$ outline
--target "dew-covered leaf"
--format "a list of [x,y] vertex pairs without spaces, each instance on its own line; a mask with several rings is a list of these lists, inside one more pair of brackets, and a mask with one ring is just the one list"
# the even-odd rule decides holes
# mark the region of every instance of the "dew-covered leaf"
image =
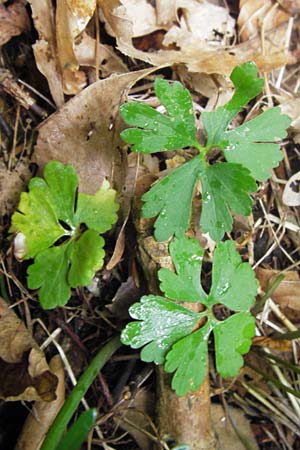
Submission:
[[141,359],[148,362],[152,361],[158,364],[163,363],[165,354],[173,344],[192,331],[200,315],[181,306],[172,301],[159,296],[150,295],[142,297],[139,303],[135,303],[129,310],[130,317],[138,321],[129,323],[122,332],[121,339],[124,344],[129,345],[133,348],[139,348],[146,345],[142,351],[141,355]]
[[190,239],[184,235],[182,238],[175,238],[170,245],[170,253],[176,272],[176,274],[167,269],[160,269],[158,273],[158,277],[160,281],[160,289],[168,297],[175,300],[193,302],[199,302],[205,304],[207,295],[203,290],[201,286],[200,279],[201,270],[203,255],[203,251],[196,239]]
[[202,118],[207,137],[207,141],[206,145],[209,147],[216,146],[220,146],[224,139],[224,135],[227,127],[231,121],[236,115],[247,103],[261,92],[264,82],[263,78],[257,78],[257,66],[252,62],[248,62],[236,67],[231,74],[230,78],[234,85],[235,89],[233,96],[229,102],[213,111],[209,112],[204,111],[202,114]]
[[140,103],[128,103],[121,106],[120,113],[122,117],[127,124],[139,128],[132,128],[124,130],[121,134],[122,139],[126,142],[133,145],[132,150],[138,152],[149,153],[167,150],[174,150],[195,145],[196,141],[196,129],[191,96],[188,90],[183,87],[182,84],[176,81],[172,84],[165,80],[157,78],[154,85],[156,95],[161,102],[166,108],[168,115],[161,114],[150,106]]
[[242,355],[248,352],[250,348],[252,338],[255,334],[255,319],[249,312],[240,312],[230,317],[224,321],[218,322],[213,331],[215,343],[216,367],[218,372],[224,377],[234,376],[237,375],[243,364],[243,360]]
[[227,241],[218,245],[214,253],[214,260],[212,276],[212,284],[208,301],[209,304],[223,304],[230,309],[236,311],[245,311],[253,305],[257,292],[258,284],[253,271],[249,263],[243,262],[240,255],[236,250],[235,245],[233,241]]
[[154,234],[156,239],[160,241],[166,240],[173,235],[181,236],[188,227],[191,211],[191,206],[193,194],[199,171],[199,158],[196,157],[173,171],[171,174],[165,177],[153,186],[142,198],[145,203],[142,210],[143,217],[150,218],[158,215],[154,225],[155,229]]
[[172,387],[178,396],[186,395],[189,391],[194,391],[203,383],[207,370],[208,337],[210,332],[209,324],[206,325],[193,333],[183,338],[172,346],[172,349],[167,353],[165,367],[166,372],[175,372],[172,381]]
[[255,192],[257,188],[255,181],[250,175],[249,170],[238,164],[228,163],[218,163],[212,166],[208,166],[202,171],[201,176],[203,204],[200,223],[203,232],[208,232],[211,238],[217,241],[221,240],[226,232],[231,232],[233,220],[231,214],[231,210],[237,214],[247,215],[251,214],[252,200],[249,194],[251,192]]
[[[141,358],[145,361],[153,361],[159,364],[165,363],[165,371],[175,373],[172,384],[178,395],[184,395],[189,391],[197,389],[203,381],[207,370],[207,350],[209,335],[213,331],[215,339],[215,348],[217,369],[222,376],[235,376],[243,363],[242,355],[248,351],[255,332],[255,320],[248,311],[254,302],[257,289],[257,282],[249,263],[243,262],[232,241],[221,242],[215,250],[212,273],[212,286],[208,297],[202,288],[200,275],[202,254],[202,250],[197,240],[183,236],[170,243],[170,251],[177,274],[164,269],[160,270],[161,289],[167,295],[175,299],[187,301],[197,301],[203,304],[198,314],[166,298],[155,296],[142,297],[141,301],[130,308],[130,316],[139,322],[130,322],[122,333],[122,342],[134,348],[142,347]],[[215,315],[214,306],[220,303],[234,311],[241,311],[220,322]],[[186,295],[183,289],[184,281],[186,286]]]
[[276,107],[268,110],[237,128],[231,130],[226,133],[226,139],[227,143],[224,150],[224,154],[228,162],[238,163],[249,169],[253,177],[261,182],[270,176],[272,168],[276,167],[283,157],[278,144],[273,141],[278,141],[286,137],[287,133],[287,129],[291,122],[288,116],[281,114],[280,108]]

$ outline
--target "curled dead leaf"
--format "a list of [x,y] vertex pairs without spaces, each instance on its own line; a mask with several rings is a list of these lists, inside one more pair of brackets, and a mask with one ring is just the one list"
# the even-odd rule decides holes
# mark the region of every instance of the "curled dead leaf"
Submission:
[[8,306],[4,300],[0,298],[0,398],[11,401],[18,400],[32,401],[35,400],[52,401],[56,398],[55,393],[57,385],[57,378],[49,369],[43,353],[39,348],[22,322]]
[[65,400],[65,387],[64,366],[59,355],[55,355],[51,360],[49,364],[50,370],[58,377],[58,383],[56,391],[56,399],[50,403],[49,402],[39,401],[35,402],[31,413],[27,417],[18,440],[15,450],[39,450],[48,431]]
[[37,67],[47,80],[52,97],[55,103],[58,107],[62,106],[64,102],[64,98],[62,80],[62,75],[58,60],[55,30],[54,8],[51,0],[29,0],[32,11],[32,16],[34,24],[39,36],[39,40],[33,45],[33,50]]

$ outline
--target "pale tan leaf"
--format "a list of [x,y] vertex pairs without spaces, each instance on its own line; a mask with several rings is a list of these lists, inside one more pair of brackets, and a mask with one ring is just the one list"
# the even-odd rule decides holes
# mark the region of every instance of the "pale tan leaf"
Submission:
[[[263,50],[265,54],[272,54],[276,50],[280,49],[284,53],[286,50],[286,35],[288,27],[288,22],[290,15],[271,0],[241,0],[240,5],[240,11],[238,19],[239,33],[241,41],[247,41],[254,38],[260,37],[264,46]],[[267,36],[269,32],[271,32],[271,37]]]
[[46,77],[53,100],[58,107],[62,106],[64,102],[64,97],[62,85],[62,75],[57,55],[54,13],[53,6],[51,0],[29,0],[32,11],[32,16],[35,27],[39,35],[39,40],[33,45],[33,49],[37,66],[41,73]]

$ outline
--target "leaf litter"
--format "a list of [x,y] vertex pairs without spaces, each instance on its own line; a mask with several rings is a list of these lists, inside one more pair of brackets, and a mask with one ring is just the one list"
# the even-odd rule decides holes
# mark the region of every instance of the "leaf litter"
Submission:
[[[197,115],[225,106],[233,94],[233,87],[228,77],[237,64],[252,60],[264,74],[263,94],[238,114],[229,130],[232,134],[232,145],[237,145],[234,129],[246,121],[250,123],[267,106],[278,105],[293,119],[292,132],[284,141],[283,161],[273,173],[271,182],[263,182],[255,196],[253,215],[247,222],[247,230],[242,229],[237,215],[233,214],[233,229],[231,236],[245,259],[259,264],[257,271],[262,296],[271,287],[274,274],[287,273],[287,277],[271,296],[257,317],[257,332],[262,338],[297,329],[298,250],[296,236],[299,225],[297,205],[289,205],[281,187],[287,184],[286,193],[299,169],[299,152],[297,141],[297,107],[299,46],[295,38],[299,30],[298,2],[241,2],[240,7],[230,10],[219,2],[201,2],[186,0],[165,2],[107,1],[89,2],[87,9],[81,9],[82,2],[66,2],[61,12],[62,2],[56,10],[51,2],[30,0],[33,25],[38,35],[37,43],[21,45],[26,33],[14,39],[20,55],[12,54],[10,39],[4,48],[11,57],[9,69],[35,89],[31,93],[37,105],[48,111],[50,117],[43,123],[34,109],[29,115],[22,107],[18,129],[6,125],[6,114],[1,125],[8,151],[1,148],[1,162],[7,166],[7,153],[24,139],[24,124],[33,119],[33,127],[40,122],[37,141],[33,154],[24,146],[41,171],[48,161],[54,159],[74,166],[78,174],[81,191],[93,195],[106,178],[118,190],[122,214],[119,225],[107,237],[107,263],[112,255],[117,235],[121,235],[112,264],[97,274],[97,295],[85,290],[72,291],[72,307],[55,313],[64,324],[63,333],[55,317],[42,313],[36,303],[26,297],[26,290],[17,290],[24,282],[25,267],[11,259],[12,250],[7,241],[1,239],[1,294],[13,303],[21,298],[17,312],[22,316],[41,316],[50,335],[60,335],[66,368],[71,354],[79,351],[86,355],[97,350],[123,320],[105,306],[116,296],[120,303],[124,297],[118,290],[126,281],[126,297],[136,298],[136,285],[142,286],[142,292],[148,292],[140,264],[149,283],[153,277],[150,272],[165,264],[172,270],[166,244],[156,242],[151,234],[153,219],[139,219],[140,192],[145,192],[153,181],[171,173],[173,169],[168,165],[175,154],[169,150],[166,154],[142,156],[133,160],[140,166],[132,169],[133,176],[127,177],[127,149],[118,136],[125,127],[118,115],[119,106],[128,98],[143,105],[149,104],[161,113],[153,92],[154,70],[162,77],[181,81],[192,93],[192,104],[196,111],[197,129],[203,132],[203,126]],[[285,389],[297,388],[297,340],[293,339],[293,352],[280,353],[279,347],[257,349],[253,347],[248,356],[263,354],[260,364],[248,362],[261,371],[259,389],[255,384],[258,372],[246,366],[237,377],[223,386],[211,365],[212,393],[217,392],[223,402],[230,402],[240,406],[251,420],[260,448],[272,448],[272,442],[282,440],[282,448],[292,448],[297,435],[298,398]],[[105,418],[114,412],[110,409],[110,389],[121,382],[113,366],[101,375],[101,391],[94,396],[95,403],[103,405],[100,411],[101,425],[112,433],[116,425]],[[6,193],[2,235],[7,236],[9,225],[7,216],[11,215],[17,203],[14,194]],[[126,351],[124,361],[114,363],[128,374],[123,386],[127,390],[136,370],[125,359],[137,357]],[[202,243],[206,239],[199,228],[196,197],[191,208],[196,236]],[[33,50],[36,65],[46,78],[50,91],[37,70],[30,71],[24,52]],[[203,264],[202,282],[208,292],[211,258],[208,252]],[[159,435],[147,416],[142,426],[150,433],[150,442],[157,440]],[[181,408],[176,409],[178,430],[191,427],[180,414]],[[103,447],[124,448],[118,438],[111,444],[104,442]],[[181,154],[179,165],[190,160],[195,154]],[[40,343],[48,338],[33,328]],[[10,127],[14,135],[14,146],[6,135]],[[53,114],[49,103],[53,101],[59,109]],[[30,176],[29,172],[18,189],[19,193]],[[5,174],[2,184],[7,189],[9,177]],[[18,171],[10,164],[10,178]],[[126,448],[136,448],[132,440],[125,444]],[[16,105],[12,91],[9,107]],[[265,179],[266,173],[259,173],[257,179]],[[103,441],[103,436],[97,429],[95,434]],[[92,328],[91,337],[87,334],[88,325]],[[145,63],[154,66],[144,71]],[[142,231],[135,233],[133,223]],[[153,385],[147,379],[146,390]],[[280,392],[284,402],[277,401]],[[151,257],[155,258],[149,263],[145,256]],[[24,32],[31,33],[30,29],[24,26]],[[129,424],[127,430],[135,436]],[[178,400],[170,396],[170,403]],[[267,420],[268,427],[260,426]]]

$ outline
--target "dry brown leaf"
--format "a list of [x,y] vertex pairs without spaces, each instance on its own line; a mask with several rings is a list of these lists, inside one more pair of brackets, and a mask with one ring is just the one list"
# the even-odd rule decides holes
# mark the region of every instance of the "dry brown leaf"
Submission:
[[[294,271],[289,271],[284,273],[285,278],[279,285],[275,290],[272,295],[272,299],[278,304],[282,307],[287,307],[296,311],[300,311],[300,278],[298,272]],[[258,279],[263,290],[266,291],[272,283],[281,272],[275,270],[260,268],[256,268],[256,275]]]
[[282,7],[284,9],[290,13],[291,14],[298,14],[300,11],[300,0],[277,0],[278,2]]
[[33,45],[33,49],[37,66],[41,73],[46,77],[53,100],[58,107],[62,106],[64,102],[64,97],[62,83],[62,75],[57,55],[57,50],[55,32],[54,10],[51,0],[29,0],[31,7],[34,24],[39,36],[39,40]]
[[49,369],[43,353],[39,348],[20,319],[16,315],[8,306],[4,300],[0,298],[0,398],[11,401],[18,400],[32,401],[35,400],[52,401],[56,398],[55,393],[57,385],[57,378]]
[[292,342],[293,341],[280,339],[281,340],[274,339],[270,337],[264,336],[255,336],[252,340],[252,345],[254,345],[260,347],[267,347],[267,348],[272,350],[276,350],[280,352],[291,352],[292,350]]
[[[120,13],[121,4],[121,0],[97,0],[105,20],[112,32],[116,37],[118,48],[121,52],[130,57],[139,59],[155,66],[164,65],[170,65],[184,63],[191,72],[215,73],[228,76],[235,66],[250,60],[255,61],[259,69],[267,72],[286,64],[289,57],[274,45],[271,53],[262,52],[262,45],[260,37],[232,47],[224,47],[227,25],[223,23],[223,17],[220,13],[220,22],[217,28],[221,30],[221,41],[212,41],[196,38],[187,28],[184,21],[180,22],[182,26],[178,28],[176,39],[169,36],[167,42],[180,42],[181,47],[176,50],[162,50],[147,52],[136,49],[133,43],[133,24],[139,20],[138,16],[128,18]],[[193,0],[177,1],[176,5],[185,4],[184,8],[185,15],[190,18],[194,33],[199,31],[193,20],[193,8],[202,8],[205,2],[200,3]],[[266,33],[266,39],[272,40],[275,31],[271,30]],[[215,5],[208,4],[207,8],[214,12]],[[209,27],[210,33],[206,32],[206,36],[211,36],[212,29]],[[222,30],[225,30],[225,36],[222,35]],[[232,19],[228,17],[228,24]],[[166,42],[166,33],[164,44]]]
[[48,118],[39,128],[39,134],[35,151],[35,158],[41,169],[48,160],[58,160],[66,164],[72,164],[78,173],[80,190],[92,194],[96,192],[106,177],[120,192],[123,185],[126,167],[126,153],[119,135],[123,125],[118,113],[120,105],[125,99],[124,92],[139,79],[150,73],[154,69],[146,69],[140,71],[119,75],[113,75],[106,79],[97,81],[68,102],[59,111]]
[[56,37],[58,52],[58,57],[63,76],[63,89],[65,94],[71,95],[76,94],[81,91],[87,82],[85,73],[79,70],[79,65],[74,50],[74,43],[76,38],[85,28],[94,13],[96,6],[96,0],[57,0],[56,5]]
[[[284,49],[284,40],[286,31],[286,27],[280,27],[280,25],[288,22],[290,15],[271,0],[240,0],[240,11],[238,19],[239,35],[242,41],[246,41],[254,37],[258,36],[263,32],[278,28],[279,32],[273,39],[273,43],[270,45],[278,45]],[[268,47],[268,42],[265,43]],[[269,49],[265,48],[266,52]]]
[[24,424],[16,445],[15,450],[39,450],[50,427],[63,404],[65,399],[65,387],[64,366],[59,355],[55,355],[51,360],[49,364],[50,370],[58,377],[58,384],[56,390],[56,400],[51,402],[37,401],[34,405]]
[[8,42],[11,38],[29,30],[30,28],[30,23],[28,15],[25,7],[24,2],[16,0],[11,4],[6,6],[0,2],[0,27],[1,31],[0,36],[0,46]]

